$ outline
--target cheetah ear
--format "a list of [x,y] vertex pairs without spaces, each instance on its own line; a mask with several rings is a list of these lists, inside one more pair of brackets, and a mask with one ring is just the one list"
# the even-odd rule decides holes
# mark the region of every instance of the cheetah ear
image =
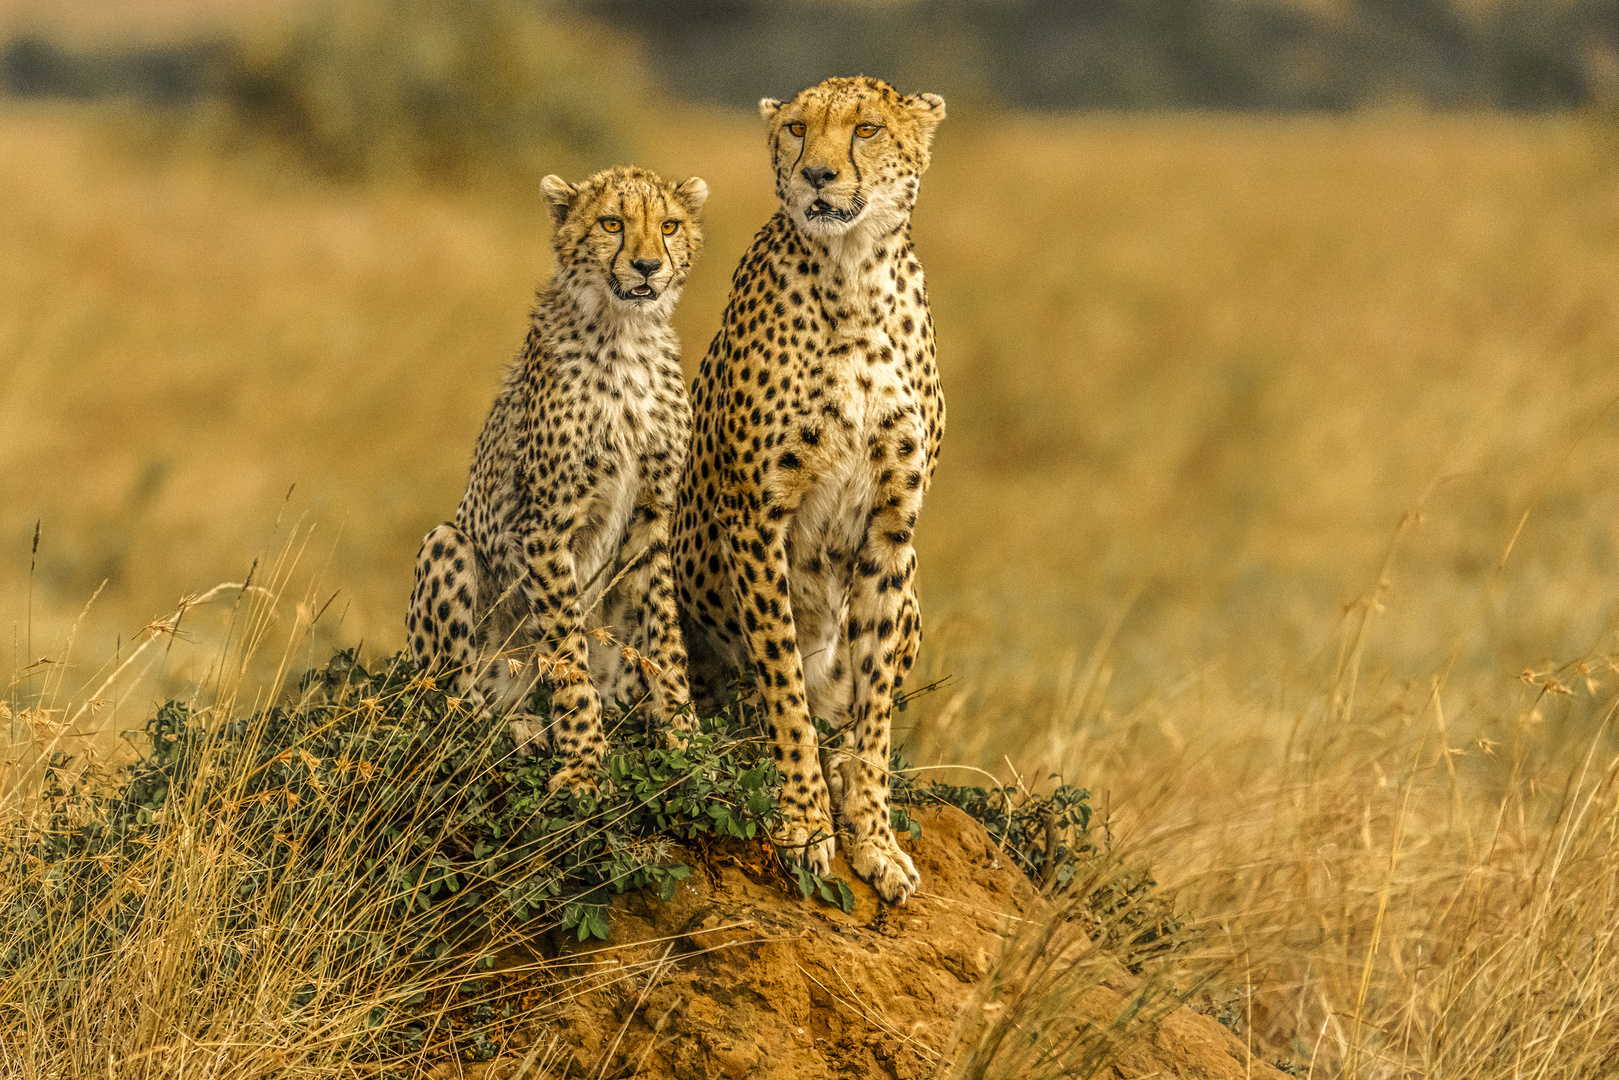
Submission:
[[705,204],[709,194],[706,182],[700,178],[694,176],[676,186],[676,192],[682,197],[692,214],[699,214]]
[[912,116],[927,125],[929,130],[946,116],[945,100],[935,93],[920,93],[906,97],[903,102],[907,110]]
[[782,102],[778,99],[768,98],[762,98],[758,105],[761,116],[768,123],[773,121],[782,106]]
[[905,97],[902,103],[910,118],[916,125],[922,152],[920,163],[922,170],[927,167],[929,150],[934,131],[939,121],[945,118],[946,112],[944,99],[939,95],[931,93],[920,93]]
[[571,201],[578,192],[577,187],[552,174],[544,177],[540,182],[543,195],[548,203],[554,224],[560,225],[566,220],[570,207]]

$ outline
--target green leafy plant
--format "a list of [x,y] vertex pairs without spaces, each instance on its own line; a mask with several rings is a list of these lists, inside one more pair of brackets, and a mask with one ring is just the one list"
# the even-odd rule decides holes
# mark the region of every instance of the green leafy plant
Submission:
[[908,761],[896,750],[890,766],[893,828],[909,828],[915,837],[920,830],[905,808],[937,802],[955,806],[984,825],[991,837],[1037,887],[1059,897],[1081,887],[1086,895],[1086,918],[1103,946],[1135,970],[1146,957],[1174,949],[1185,926],[1170,899],[1157,893],[1157,882],[1146,868],[1128,864],[1097,845],[1090,831],[1093,811],[1088,790],[1059,782],[1050,793],[1031,792],[1016,784],[999,787],[959,786],[936,782],[919,784],[910,778]]
[[788,866],[787,871],[793,879],[802,898],[807,899],[814,898],[840,908],[845,914],[853,912],[854,895],[847,881],[840,877],[824,877],[797,863]]
[[[655,888],[667,900],[690,873],[683,852],[712,842],[761,842],[773,824],[780,781],[752,712],[736,700],[678,747],[663,746],[633,709],[617,721],[594,793],[550,794],[555,759],[519,756],[507,727],[472,715],[397,656],[369,670],[348,650],[302,678],[295,698],[243,718],[170,701],[133,737],[140,759],[108,777],[60,753],[50,761],[34,821],[12,830],[0,859],[0,1000],[16,994],[35,1010],[63,1009],[81,986],[105,981],[129,953],[128,943],[178,918],[189,920],[196,942],[185,978],[202,997],[236,994],[277,954],[285,1006],[295,1017],[327,1015],[366,983],[389,985],[387,999],[370,1003],[368,1052],[383,1056],[449,1038],[474,1057],[491,1048],[497,1001],[462,1002],[462,989],[511,945],[564,936],[578,942],[609,939],[611,899],[630,889]],[[1063,785],[1049,795],[911,782],[898,757],[892,775],[894,826],[915,838],[922,829],[907,810],[926,802],[949,802],[976,818],[1033,879],[1060,890],[1104,856],[1091,841],[1088,792]],[[1143,871],[1119,876],[1100,922],[1166,938],[1176,929]],[[803,897],[853,911],[850,883],[783,862],[783,883]],[[446,1010],[488,1020],[446,1036]],[[542,691],[530,705],[543,715],[550,706]]]
[[[142,758],[110,779],[87,772],[60,754],[49,765],[38,827],[13,830],[0,872],[35,885],[9,891],[0,926],[0,997],[21,989],[41,1008],[61,1007],[72,987],[119,955],[123,941],[168,900],[205,891],[213,903],[193,903],[194,917],[212,919],[194,977],[221,994],[257,944],[298,926],[319,928],[313,976],[290,991],[289,1007],[316,1009],[350,976],[390,969],[409,977],[397,1001],[403,1037],[424,1038],[409,1009],[452,973],[489,965],[497,949],[543,930],[605,940],[610,899],[628,889],[658,887],[666,897],[689,874],[672,845],[702,837],[747,839],[768,834],[778,778],[734,713],[708,722],[679,749],[664,748],[634,715],[620,724],[596,794],[548,795],[553,759],[519,757],[507,728],[472,716],[396,658],[369,672],[347,651],[303,679],[301,699],[246,719],[219,717],[173,702],[156,711],[140,736]],[[199,864],[212,873],[194,881]]]

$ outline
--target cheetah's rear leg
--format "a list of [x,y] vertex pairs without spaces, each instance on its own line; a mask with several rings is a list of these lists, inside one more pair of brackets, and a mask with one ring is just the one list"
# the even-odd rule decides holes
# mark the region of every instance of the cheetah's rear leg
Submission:
[[[520,704],[529,688],[521,682],[504,656],[487,654],[481,645],[484,634],[479,622],[478,603],[479,584],[472,544],[460,530],[447,523],[432,529],[425,538],[415,564],[415,581],[407,619],[408,644],[418,668],[426,674],[444,673],[448,680],[447,693],[463,700],[476,715],[488,717],[510,704]],[[538,718],[521,712],[509,718],[520,753],[530,754],[549,745],[548,729]]]

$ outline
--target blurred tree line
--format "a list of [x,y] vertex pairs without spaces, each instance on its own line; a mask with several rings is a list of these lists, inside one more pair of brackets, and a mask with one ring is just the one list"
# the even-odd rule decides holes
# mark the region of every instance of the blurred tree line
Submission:
[[624,155],[623,113],[644,94],[642,61],[604,28],[537,0],[322,0],[299,9],[282,23],[238,36],[124,47],[77,48],[39,33],[16,38],[0,52],[0,92],[22,97],[120,98],[163,107],[167,118],[237,143],[248,141],[287,150],[317,171],[337,177],[401,173],[454,178],[482,170],[522,174],[548,169],[598,167]]
[[766,95],[786,95],[836,72],[883,75],[900,84],[961,92],[1010,106],[1039,110],[1196,108],[1252,110],[1340,110],[1389,99],[1413,99],[1437,106],[1555,109],[1609,101],[1619,88],[1619,0],[1505,0],[1470,15],[1449,0],[1347,0],[1328,9],[1282,0],[919,0],[861,4],[823,0],[578,0],[581,9],[640,36],[660,82],[682,97],[739,105]]
[[587,167],[628,151],[623,118],[651,81],[676,98],[738,106],[789,94],[833,74],[866,73],[982,103],[1028,109],[1123,109],[1342,110],[1385,101],[1528,110],[1590,106],[1619,111],[1619,0],[1509,0],[1463,9],[1450,0],[1343,0],[1329,7],[1279,0],[542,0],[320,0],[268,32],[128,47],[77,47],[44,32],[21,36],[0,47],[0,94],[125,99],[224,118],[229,131],[289,148],[321,172],[355,176],[396,170],[449,175],[488,165],[506,171],[560,158]]

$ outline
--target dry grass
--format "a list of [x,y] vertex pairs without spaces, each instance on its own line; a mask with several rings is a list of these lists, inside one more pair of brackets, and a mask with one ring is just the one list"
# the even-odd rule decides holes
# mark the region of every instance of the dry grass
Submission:
[[[928,676],[954,678],[903,714],[915,759],[1065,776],[1094,788],[1116,843],[1148,859],[1203,927],[1257,1050],[1323,1076],[1587,1076],[1613,1072],[1619,895],[1613,711],[1619,671],[1619,164],[1610,141],[1578,121],[1393,115],[1333,120],[1033,120],[958,114],[943,129],[918,218],[951,410],[945,454],[919,532]],[[76,633],[77,684],[176,597],[244,574],[299,519],[316,529],[302,565],[328,582],[303,617],[343,590],[300,647],[317,656],[341,641],[395,649],[416,542],[455,506],[476,428],[548,259],[539,202],[498,191],[327,187],[205,158],[134,148],[75,116],[30,109],[0,115],[0,590],[0,609],[15,628],[15,701],[40,692],[29,658],[56,658],[87,598],[108,581]],[[645,135],[648,167],[710,181],[709,244],[678,316],[690,360],[714,331],[733,264],[771,205],[760,137],[751,119],[687,114]],[[208,671],[226,620],[195,611],[154,685],[192,686]],[[116,706],[125,724],[148,708],[151,685]],[[44,519],[36,575],[27,570],[35,520]]]
[[[244,1078],[281,1075],[290,1067],[308,1076],[368,1076],[374,1069],[352,1058],[351,1043],[418,991],[408,963],[372,964],[337,944],[367,931],[380,912],[351,910],[333,919],[312,883],[283,873],[255,887],[256,854],[275,848],[257,827],[243,825],[244,792],[257,770],[254,755],[223,755],[211,744],[202,771],[213,780],[162,806],[160,839],[124,862],[102,855],[116,880],[98,892],[69,877],[43,874],[37,860],[7,855],[0,867],[0,900],[9,926],[50,927],[42,948],[12,954],[21,942],[7,940],[5,972],[0,977],[0,1074],[27,1079],[92,1076]],[[11,735],[5,788],[9,848],[48,830],[43,800],[27,797],[40,765],[58,751],[77,754],[90,782],[112,764],[77,742],[86,703],[58,699],[54,679],[38,708],[5,713]],[[217,673],[237,672],[274,622],[286,580],[280,573],[266,572],[267,587],[220,586],[206,598],[226,604],[235,633],[217,658]],[[237,679],[226,676],[195,689],[207,708],[225,717],[245,710]],[[184,612],[157,621],[127,660],[138,674],[145,652],[168,646]],[[279,697],[290,653],[284,651],[275,677],[248,692]],[[137,914],[122,935],[107,932],[131,904]],[[346,795],[333,791],[333,809],[342,820]],[[262,724],[253,724],[247,742],[261,738]],[[123,681],[142,686],[126,665]],[[284,644],[299,642],[301,625]],[[79,803],[85,816],[101,811]]]

